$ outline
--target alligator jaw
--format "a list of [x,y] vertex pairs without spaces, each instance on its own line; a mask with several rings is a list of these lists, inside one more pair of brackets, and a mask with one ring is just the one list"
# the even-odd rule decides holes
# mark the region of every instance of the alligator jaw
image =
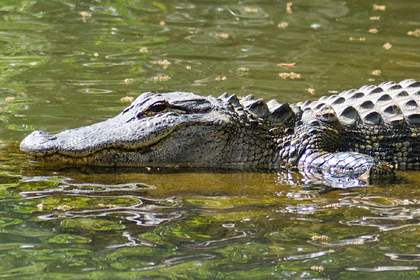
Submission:
[[80,150],[77,149],[77,143],[84,143],[83,139],[73,139],[72,143],[76,143],[74,148],[65,150],[59,147],[61,146],[63,141],[60,141],[60,133],[58,136],[42,131],[34,131],[23,140],[20,146],[21,150],[27,153],[28,157],[34,160],[38,161],[55,163],[55,162],[71,164],[82,164],[105,165],[110,165],[110,159],[114,158],[115,159],[122,156],[128,157],[128,155],[140,155],[144,156],[155,149],[157,145],[167,137],[172,131],[168,131],[152,142],[143,143],[134,148],[130,147],[121,148],[115,147],[109,147],[98,145],[97,147],[93,146],[88,149]]
[[224,148],[229,137],[229,116],[224,110],[210,110],[211,106],[217,106],[220,102],[214,98],[205,98],[191,93],[177,92],[176,93],[158,94],[145,93],[141,95],[128,107],[121,113],[115,117],[102,122],[79,128],[67,130],[54,135],[41,131],[36,131],[27,136],[21,143],[20,148],[32,159],[47,162],[57,162],[73,164],[83,164],[107,166],[191,166],[212,166],[215,162]]
[[[42,131],[34,131],[23,140],[20,145],[20,149],[31,156],[40,157],[56,154],[69,157],[86,157],[104,149],[112,148],[117,150],[122,149],[139,149],[153,145],[170,134],[179,127],[183,126],[182,121],[169,124],[163,120],[155,119],[151,121],[145,120],[128,119],[121,115],[99,123],[75,129],[66,130],[55,135]],[[164,115],[161,119],[165,119]]]
[[[56,135],[52,135],[48,133],[40,131],[36,131],[26,137],[22,142],[20,147],[22,151],[26,152],[30,158],[37,161],[70,164],[81,164],[105,166],[210,166],[225,144],[219,142],[224,142],[226,135],[220,130],[216,131],[214,126],[203,125],[201,126],[194,126],[194,132],[188,125],[180,124],[178,126],[172,127],[168,127],[164,130],[157,132],[154,136],[143,139],[139,137],[136,142],[124,141],[103,144],[94,139],[94,135],[89,136],[83,133],[84,137],[80,138],[69,136],[74,134],[79,136],[80,129],[64,131]],[[202,153],[203,146],[215,145],[213,149],[214,153]],[[219,141],[210,141],[208,135],[216,136],[219,135]],[[191,134],[195,132],[199,132],[200,137],[191,138]],[[81,129],[96,131],[89,126]],[[78,149],[83,145],[84,149]]]

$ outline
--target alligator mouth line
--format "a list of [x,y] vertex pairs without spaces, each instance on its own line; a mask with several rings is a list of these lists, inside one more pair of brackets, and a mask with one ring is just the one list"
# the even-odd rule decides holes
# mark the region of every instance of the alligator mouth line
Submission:
[[[39,153],[27,153],[29,158],[35,161],[46,163],[58,163],[66,165],[109,166],[134,167],[153,167],[157,166],[162,167],[191,167],[191,163],[163,163],[159,160],[154,160],[155,158],[162,159],[157,155],[147,155],[150,153],[155,152],[155,150],[162,146],[181,130],[192,125],[191,123],[178,125],[158,134],[153,141],[146,141],[145,145],[136,147],[124,146],[118,147],[106,146],[86,151],[77,152],[73,153],[64,151],[58,149],[45,154]],[[207,167],[207,164],[202,165]]]
[[101,166],[110,165],[109,160],[110,158],[114,159],[114,166],[141,166],[133,162],[126,162],[126,164],[118,164],[115,160],[119,158],[126,158],[130,156],[130,155],[134,157],[140,155],[144,155],[152,151],[156,144],[139,148],[118,148],[120,149],[112,148],[104,148],[82,156],[75,155],[71,155],[63,154],[58,151],[50,154],[44,155],[29,155],[29,158],[38,161],[46,163],[61,163],[66,164],[89,165],[94,165]]
[[151,141],[146,145],[138,147],[105,147],[97,149],[87,153],[73,154],[64,153],[58,150],[48,154],[28,154],[28,157],[33,160],[48,163],[60,163],[72,165],[77,165],[110,166],[110,160],[112,160],[114,166],[148,166],[148,162],[139,162],[135,160],[131,161],[123,161],[123,159],[132,158],[137,159],[151,152],[167,140],[172,134],[178,130],[178,126],[176,129],[172,129],[167,131],[153,141]]

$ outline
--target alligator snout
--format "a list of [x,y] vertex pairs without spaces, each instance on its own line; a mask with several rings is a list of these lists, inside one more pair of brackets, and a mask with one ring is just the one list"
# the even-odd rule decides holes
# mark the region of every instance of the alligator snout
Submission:
[[34,131],[23,140],[20,145],[20,149],[25,152],[29,154],[45,155],[55,151],[57,147],[55,141],[57,137],[47,132],[41,131]]

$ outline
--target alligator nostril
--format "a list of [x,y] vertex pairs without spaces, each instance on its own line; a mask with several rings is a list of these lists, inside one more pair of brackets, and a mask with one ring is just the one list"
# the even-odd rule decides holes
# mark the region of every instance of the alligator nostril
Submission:
[[57,138],[56,136],[44,131],[35,131],[31,134],[36,137],[43,138],[46,140],[51,141],[58,139]]
[[[23,151],[30,153],[35,153],[39,152],[39,150],[45,149],[45,153],[51,150],[54,145],[53,145],[52,141],[56,140],[57,138],[56,136],[44,131],[34,131],[25,138],[23,140],[20,145],[20,149]],[[48,147],[48,149],[45,148]]]

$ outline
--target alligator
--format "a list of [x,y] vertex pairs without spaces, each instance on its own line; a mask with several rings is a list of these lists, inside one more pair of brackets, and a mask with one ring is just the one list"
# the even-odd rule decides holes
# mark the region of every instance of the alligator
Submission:
[[251,95],[242,98],[224,93],[218,97],[209,96],[205,97],[189,92],[173,92],[157,94],[150,92],[143,93],[128,107],[118,115],[105,121],[79,128],[66,130],[55,135],[41,131],[34,131],[21,142],[20,147],[32,160],[82,165],[108,166],[189,167],[251,168],[284,169],[298,169],[306,173],[315,173],[327,176],[348,176],[354,178],[394,177],[394,170],[420,170],[420,82],[409,78],[400,83],[384,82],[376,86],[371,85],[345,91],[335,95],[322,97],[315,101],[307,101],[294,104],[280,103],[274,100],[266,102]]

